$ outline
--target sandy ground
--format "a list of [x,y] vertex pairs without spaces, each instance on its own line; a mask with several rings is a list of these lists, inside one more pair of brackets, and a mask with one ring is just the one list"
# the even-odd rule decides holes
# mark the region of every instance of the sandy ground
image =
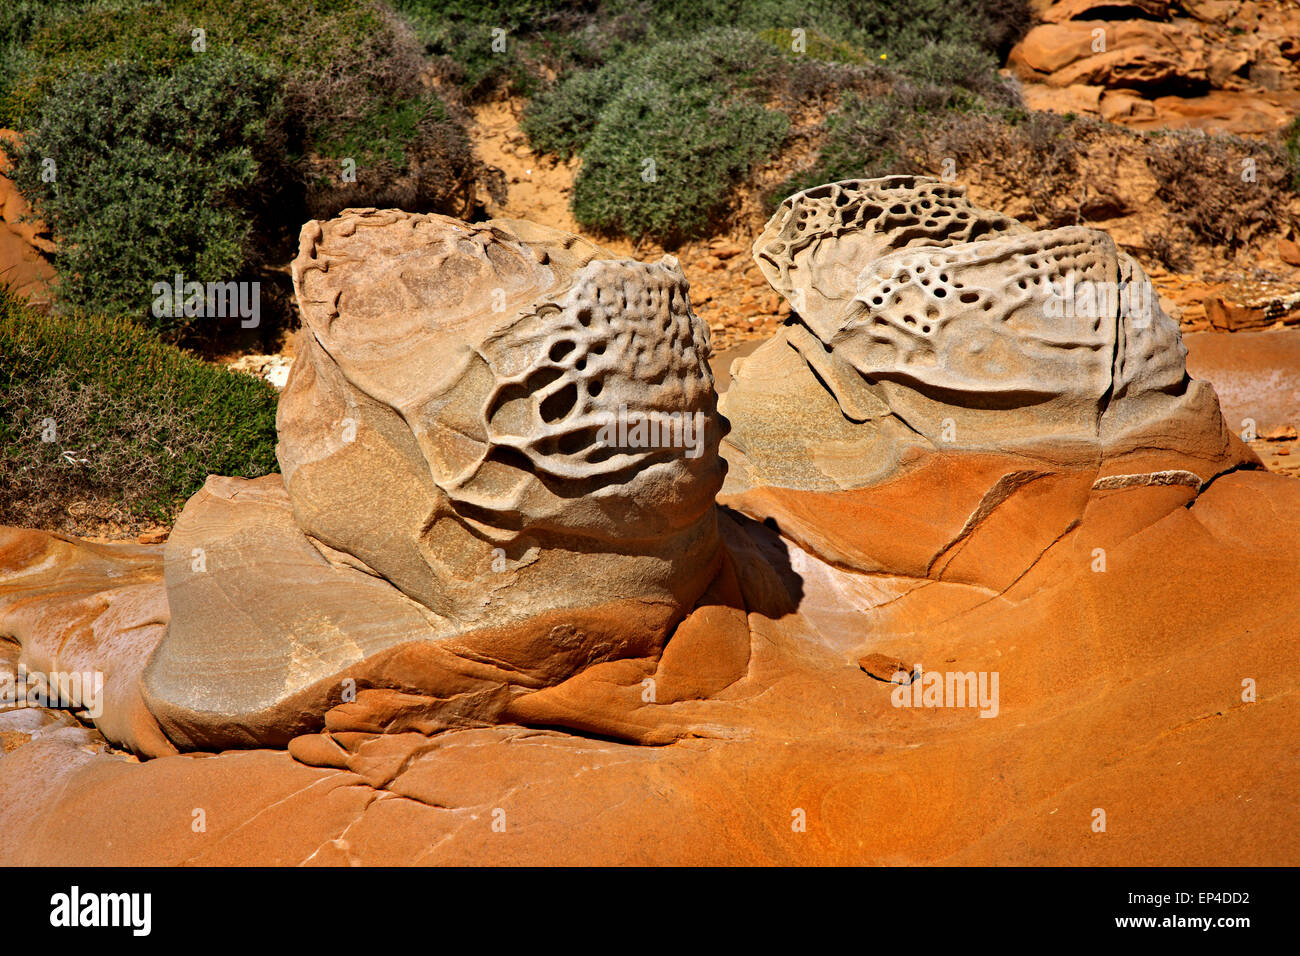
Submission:
[[[8,284],[18,292],[41,305],[49,302],[49,285],[55,276],[47,257],[55,249],[43,225],[29,220],[28,204],[3,172],[7,170],[8,163],[4,153],[0,149],[0,280]],[[16,135],[12,131],[0,129],[0,141],[12,142]]]

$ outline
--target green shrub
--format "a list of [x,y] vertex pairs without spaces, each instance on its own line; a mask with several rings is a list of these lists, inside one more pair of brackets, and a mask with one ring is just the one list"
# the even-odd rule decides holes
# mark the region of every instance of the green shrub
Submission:
[[0,8],[0,126],[15,126],[15,116],[12,107],[15,102],[15,88],[21,84],[23,76],[31,68],[33,59],[24,48],[38,30],[62,17],[82,13],[90,6],[102,4],[105,0],[70,0],[60,3],[49,0],[7,0]]
[[[427,90],[416,97],[375,108],[352,125],[344,125],[315,143],[316,154],[307,164],[306,214],[293,221],[294,229],[305,218],[329,218],[348,206],[398,207],[417,212],[438,212],[468,219],[473,214],[477,186],[486,172],[475,159],[467,128],[449,112],[448,107],[436,93]],[[357,182],[345,182],[339,177],[344,158],[356,158]]]
[[[953,117],[968,113],[1008,113],[1009,90],[991,80],[980,80],[977,73],[962,75],[956,66],[964,61],[974,65],[989,63],[983,53],[960,53],[941,45],[934,45],[911,61],[906,71],[895,74],[871,94],[851,89],[842,96],[838,107],[826,118],[824,139],[813,165],[766,193],[768,205],[773,206],[792,193],[824,183],[848,179],[928,172],[914,158],[926,152],[923,141]],[[984,97],[972,88],[983,86]]]
[[805,29],[809,56],[818,56],[817,46],[844,49],[844,45],[855,48],[874,61],[883,52],[889,61],[904,62],[933,43],[950,42],[973,46],[994,54],[1005,52],[1031,22],[1027,0],[968,0],[959,4],[948,0],[811,0],[653,0],[649,19],[658,37],[689,37],[722,25],[753,31],[775,31],[789,37],[791,29]]
[[[59,298],[71,307],[124,315],[147,316],[153,284],[180,273],[189,281],[227,281],[250,259],[253,225],[250,190],[259,169],[253,153],[262,143],[274,93],[274,80],[244,55],[232,52],[199,56],[170,74],[158,75],[137,64],[110,64],[97,73],[74,74],[54,87],[51,94],[60,107],[47,111],[15,153],[14,180],[52,229],[58,241],[56,260]],[[180,320],[157,319],[161,331],[173,331]],[[46,158],[53,160],[53,181],[48,180]]]
[[[152,283],[178,271],[196,281],[227,280],[293,254],[300,225],[306,218],[327,218],[347,206],[388,205],[465,215],[473,205],[478,170],[463,123],[423,81],[425,62],[417,39],[385,5],[369,0],[320,0],[311,4],[274,0],[100,0],[63,7],[51,4],[2,21],[13,40],[0,93],[0,120],[25,134],[16,169],[20,187],[55,231],[61,305],[146,317]],[[56,162],[57,182],[44,182],[42,159]]]
[[1287,128],[1283,135],[1283,146],[1291,179],[1290,183],[1292,191],[1300,193],[1300,117],[1297,117]]
[[82,315],[48,316],[29,308],[19,297],[0,285],[0,523],[84,532],[94,530],[96,521],[110,520],[129,528],[152,522],[169,522],[210,473],[254,478],[274,471],[276,392],[263,381],[203,363],[174,347],[162,344],[148,331],[125,320]]
[[[702,235],[725,209],[735,186],[777,151],[796,113],[805,124],[808,108],[831,108],[840,92],[848,95],[828,126],[828,142],[814,169],[789,186],[825,181],[836,171],[854,175],[898,170],[901,140],[916,133],[928,114],[1008,106],[1016,99],[996,73],[996,53],[1029,24],[1026,0],[983,0],[954,6],[949,0],[811,0],[609,0],[593,5],[586,24],[615,22],[636,10],[640,21],[605,48],[599,68],[570,70],[533,99],[525,114],[524,130],[535,151],[583,159],[572,200],[575,219],[599,231],[674,241]],[[654,161],[655,181],[643,179],[647,161]]]
[[[421,79],[424,63],[417,39],[381,5],[370,0],[331,0],[308,4],[279,0],[101,0],[82,9],[70,9],[44,22],[25,39],[21,78],[0,97],[0,123],[23,130],[37,122],[47,95],[63,78],[121,61],[142,64],[156,75],[166,75],[195,58],[193,31],[201,29],[206,53],[237,50],[280,78],[303,140],[281,144],[291,153],[319,153],[327,160],[355,159],[360,190],[366,189],[366,172],[375,162],[401,156],[418,159],[420,123],[433,105]],[[347,143],[347,153],[331,148]],[[394,123],[394,114],[408,118]]]
[[[540,74],[574,65],[591,65],[594,50],[616,39],[613,35],[602,36],[596,25],[599,16],[590,9],[599,5],[581,0],[506,0],[489,4],[478,0],[393,0],[393,6],[407,19],[429,53],[451,65],[449,76],[471,101],[503,85],[520,95],[531,95],[539,86]],[[506,32],[494,35],[494,29]]]
[[[324,83],[350,95],[379,99],[396,84],[386,60],[405,57],[401,72],[418,71],[421,65],[414,39],[379,5],[369,0],[323,0],[312,5],[276,0],[85,0],[68,4],[48,4],[59,12],[39,19],[22,42],[29,59],[18,84],[0,102],[0,121],[20,129],[32,123],[47,92],[61,79],[75,73],[97,70],[114,61],[147,64],[156,74],[169,72],[197,55],[195,30],[201,30],[205,52],[238,49],[290,81]],[[359,103],[340,101],[332,105],[346,113],[367,112]],[[408,76],[396,80],[407,94],[417,87]],[[308,121],[329,122],[331,117],[309,117]]]
[[770,204],[775,205],[788,195],[827,182],[914,172],[901,157],[900,140],[913,120],[897,99],[888,96],[871,98],[852,93],[846,94],[839,109],[828,117],[826,124],[826,138],[813,167],[800,173],[776,189],[770,197]]
[[[1030,24],[1028,0],[971,0],[957,5],[950,0],[726,0],[508,0],[491,4],[470,0],[393,0],[393,6],[407,18],[430,52],[448,64],[448,75],[471,100],[505,84],[513,93],[530,96],[550,85],[547,76],[598,67],[636,55],[660,41],[693,39],[722,26],[757,33],[782,52],[789,52],[793,29],[804,29],[807,57],[855,64],[885,56],[889,61],[904,62],[930,44],[948,42],[979,49],[1001,58]],[[493,51],[493,29],[505,31],[506,51]]]
[[797,53],[802,59],[844,63],[862,64],[874,61],[870,55],[850,43],[829,37],[814,29],[805,29],[801,39],[801,48],[797,51],[795,47],[795,37],[792,30],[781,27],[770,27],[757,31],[757,35],[782,53]]
[[578,71],[532,100],[524,114],[522,127],[533,149],[543,153],[552,153],[566,159],[581,152],[589,141],[602,111],[618,94],[632,73],[632,66],[625,61],[619,60],[596,69]]
[[573,211],[579,223],[597,230],[673,241],[700,236],[726,204],[734,182],[746,178],[753,166],[774,154],[789,127],[786,115],[762,105],[778,57],[759,38],[738,31],[714,30],[692,40],[661,42],[635,63],[622,87],[600,114],[582,156],[583,164],[574,186]]
[[10,0],[0,10],[0,48],[8,48],[15,45],[21,45],[54,10],[54,5],[47,0]]
[[915,52],[900,68],[900,72],[915,83],[948,92],[947,105],[974,105],[975,97],[964,95],[968,93],[1005,99],[1004,91],[1010,88],[998,79],[996,72],[997,62],[989,52],[973,45],[945,41],[928,44]]

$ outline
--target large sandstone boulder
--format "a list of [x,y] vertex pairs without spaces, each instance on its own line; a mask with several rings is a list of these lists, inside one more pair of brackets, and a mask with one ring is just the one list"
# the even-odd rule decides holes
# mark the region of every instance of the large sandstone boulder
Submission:
[[[755,257],[799,318],[750,356],[736,363],[721,407],[732,426],[722,450],[731,466],[721,501],[757,518],[774,521],[783,532],[828,561],[865,571],[953,577],[999,587],[1012,580],[1078,517],[1093,490],[1133,484],[1174,484],[1192,492],[1224,472],[1256,460],[1225,428],[1212,387],[1188,379],[1177,325],[1166,316],[1139,265],[1102,232],[1078,227],[1032,232],[1004,216],[970,206],[962,188],[912,176],[818,186],[785,200],[755,244]],[[978,545],[992,537],[1006,554],[992,562]],[[1007,520],[1024,527],[1008,535]]]
[[378,653],[413,641],[439,645],[441,676],[383,674],[385,686],[422,684],[461,716],[490,721],[514,694],[550,686],[605,660],[652,657],[718,571],[720,556],[713,500],[723,478],[706,326],[690,311],[685,278],[674,259],[648,264],[613,257],[582,239],[532,224],[500,221],[477,224],[392,211],[351,210],[329,223],[308,223],[292,273],[306,323],[278,417],[281,474],[254,482],[216,478],[187,505],[168,544],[165,568],[173,621],[145,676],[148,701],[173,738],[189,746],[284,741],[319,721],[349,680],[367,686]]

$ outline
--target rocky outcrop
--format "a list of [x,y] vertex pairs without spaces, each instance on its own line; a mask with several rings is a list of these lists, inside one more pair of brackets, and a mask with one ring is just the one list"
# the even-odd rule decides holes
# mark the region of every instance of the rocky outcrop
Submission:
[[720,559],[713,499],[723,477],[706,329],[690,310],[684,276],[672,258],[651,265],[615,258],[577,237],[525,223],[494,221],[474,226],[444,217],[355,209],[328,223],[308,223],[293,273],[306,324],[278,415],[282,479],[215,479],[187,505],[167,545],[166,577],[173,622],[145,677],[147,700],[173,738],[191,747],[285,742],[343,699],[344,680],[410,689],[392,669],[372,675],[375,654],[411,642],[435,643],[445,660],[436,690],[459,720],[494,720],[513,696],[556,684],[592,665],[627,658],[652,658],[716,573]]
[[[1259,864],[1300,860],[1291,741],[1300,725],[1292,631],[1300,569],[1300,482],[1265,472],[1224,425],[1213,390],[1188,377],[1178,331],[1159,309],[1141,269],[1100,232],[1074,227],[1036,232],[934,180],[897,177],[830,184],[789,198],[754,247],[757,262],[792,310],[780,334],[737,364],[717,416],[707,345],[676,263],[637,264],[541,227],[360,210],[307,228],[295,275],[308,324],[280,410],[281,474],[250,481],[214,477],[190,502],[165,547],[91,545],[34,532],[6,532],[0,544],[0,680],[23,666],[108,671],[105,707],[0,705],[0,864],[919,863]],[[606,424],[611,405],[625,417],[701,413],[701,441],[648,443]]]
[[[800,317],[750,356],[733,364],[722,408],[733,428],[722,449],[731,467],[721,501],[762,520],[769,520],[822,559],[862,571],[963,578],[996,587],[1013,579],[1078,518],[1094,486],[1170,480],[1194,490],[1226,471],[1258,462],[1225,428],[1212,388],[1187,378],[1178,327],[1164,313],[1140,266],[1101,232],[1079,227],[1033,232],[1000,215],[971,207],[961,187],[906,176],[819,186],[786,200],[755,244],[755,256]],[[1020,522],[1040,516],[1014,558],[991,567],[967,555],[1018,512]],[[931,504],[924,510],[906,505],[921,496]]]
[[1031,108],[1098,115],[1104,119],[1142,128],[1193,127],[1246,135],[1269,134],[1290,122],[1300,110],[1300,7],[1263,0],[1188,0],[1178,4],[1155,0],[1060,0],[1040,5],[1040,23],[1013,49],[1007,66],[1024,82],[1023,98]]
[[[1294,592],[1278,585],[1300,577],[1300,482],[1259,472],[1225,475],[1188,507],[1166,507],[1186,489],[1154,486],[1100,492],[1080,524],[1001,597],[968,585],[847,572],[828,566],[758,523],[720,520],[747,615],[708,598],[669,643],[659,671],[679,674],[678,692],[706,700],[651,697],[639,678],[594,675],[589,692],[568,697],[567,713],[650,722],[689,710],[696,729],[679,743],[648,747],[526,723],[428,732],[414,718],[389,733],[344,720],[275,749],[172,756],[141,762],[87,744],[74,727],[45,731],[0,759],[0,863],[7,865],[234,865],[823,864],[1288,865],[1300,860],[1292,751],[1300,720],[1293,702],[1300,684],[1293,647]],[[895,706],[895,684],[869,676],[856,661],[870,653],[938,674],[999,675],[997,715],[981,719],[979,706]],[[879,516],[904,535],[900,515],[930,507],[924,498]],[[1106,571],[1092,571],[1096,547],[1106,549]],[[1255,702],[1242,699],[1248,678],[1259,685]],[[1106,832],[1094,830],[1097,808],[1106,812]]]

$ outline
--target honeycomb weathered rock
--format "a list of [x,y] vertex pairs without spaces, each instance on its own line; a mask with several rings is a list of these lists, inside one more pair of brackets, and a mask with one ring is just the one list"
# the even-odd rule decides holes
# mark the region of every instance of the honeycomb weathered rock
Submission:
[[823,337],[839,313],[864,264],[892,252],[920,245],[950,245],[994,236],[1028,231],[1014,220],[999,213],[976,207],[965,198],[965,187],[917,176],[892,176],[879,179],[836,182],[808,189],[783,201],[754,245],[754,258],[770,284],[790,301],[808,326]]
[[[776,524],[834,561],[877,570],[941,573],[940,556],[966,538],[963,528],[1043,476],[1071,474],[1080,508],[1092,484],[1174,472],[1198,476],[1203,482],[1249,458],[1225,429],[1212,388],[1187,378],[1178,326],[1165,315],[1142,268],[1103,232],[1077,226],[1037,231],[968,203],[964,188],[919,176],[822,185],[786,199],[754,246],[756,259],[776,289],[792,303],[793,319],[772,340],[732,366],[733,379],[721,407],[733,427],[722,448],[730,466],[723,502]],[[896,540],[873,545],[870,497],[885,494],[893,508],[909,475],[930,469],[924,490],[942,534],[913,536],[914,554]],[[852,505],[862,516],[825,521],[813,512],[845,505],[794,500],[803,495],[860,493]],[[1044,522],[1047,545],[1071,519],[1073,505],[1061,514],[1062,525]],[[954,478],[948,471],[970,467],[975,478]],[[986,570],[976,580],[1001,579],[1001,573]]]
[[[151,706],[176,737],[196,742],[212,732],[247,741],[285,733],[338,698],[338,675],[404,642],[435,642],[444,652],[430,679],[455,700],[481,699],[477,720],[499,713],[515,693],[552,685],[605,660],[652,657],[708,584],[720,561],[714,498],[723,477],[707,328],[691,311],[685,277],[671,256],[652,264],[616,259],[583,239],[528,223],[497,221],[478,224],[395,211],[350,210],[328,223],[308,223],[293,271],[306,325],[277,416],[283,491],[266,483],[213,482],[187,506],[168,544],[167,583],[174,617],[145,680]],[[264,609],[229,639],[226,622],[249,606]],[[309,613],[285,604],[285,588],[312,605]],[[211,550],[200,573],[193,570],[193,550]]]

